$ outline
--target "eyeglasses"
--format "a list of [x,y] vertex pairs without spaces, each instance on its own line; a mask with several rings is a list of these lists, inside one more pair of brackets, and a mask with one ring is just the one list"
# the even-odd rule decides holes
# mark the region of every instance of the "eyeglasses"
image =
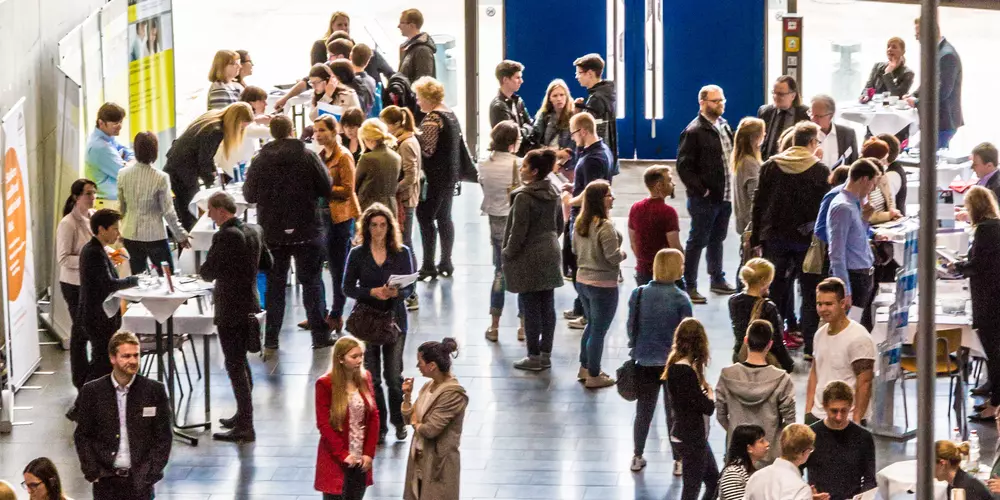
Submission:
[[834,113],[828,113],[815,115],[810,111],[806,112],[810,118],[823,118],[834,115]]
[[578,129],[571,131],[571,137],[572,137],[579,132],[583,131],[581,130],[583,129]]
[[715,104],[724,104],[728,101],[724,98],[719,98],[721,99],[706,99],[703,101]]
[[29,491],[29,492],[33,491],[39,487],[43,485],[43,483],[41,482],[35,482],[29,483],[25,481],[21,482],[22,487]]
[[784,97],[785,96],[790,95],[796,93],[794,92],[782,92],[772,91],[772,96]]

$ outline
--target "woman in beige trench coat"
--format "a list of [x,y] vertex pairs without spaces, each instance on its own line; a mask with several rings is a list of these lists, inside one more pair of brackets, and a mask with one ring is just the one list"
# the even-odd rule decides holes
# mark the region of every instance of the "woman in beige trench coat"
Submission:
[[432,380],[421,388],[415,402],[411,404],[413,378],[407,378],[403,383],[404,401],[401,408],[404,418],[408,418],[415,431],[407,464],[404,500],[458,500],[460,480],[460,453],[459,449],[464,418],[468,400],[465,390],[450,373],[451,357],[457,350],[457,342],[449,337],[440,342],[432,341],[423,343],[418,349],[418,368],[422,375]]

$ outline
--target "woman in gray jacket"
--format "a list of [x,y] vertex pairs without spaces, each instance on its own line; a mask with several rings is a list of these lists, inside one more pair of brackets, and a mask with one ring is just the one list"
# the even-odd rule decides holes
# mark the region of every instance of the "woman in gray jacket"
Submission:
[[355,187],[362,212],[374,203],[381,203],[389,207],[393,215],[398,215],[396,199],[397,187],[401,170],[401,156],[391,149],[396,145],[396,139],[381,120],[374,118],[365,121],[359,131],[359,136],[364,146],[364,152],[358,162],[356,170]]
[[584,381],[587,388],[594,389],[612,386],[616,381],[600,370],[605,337],[613,320],[618,302],[618,278],[620,274],[620,264],[627,257],[621,246],[623,237],[614,227],[609,218],[614,199],[609,182],[602,180],[596,180],[587,185],[584,191],[582,212],[575,222],[572,246],[577,258],[577,287],[587,321],[581,341],[579,380]]
[[511,192],[510,213],[507,218],[501,253],[501,267],[507,290],[518,294],[522,309],[528,353],[527,357],[514,363],[514,368],[535,371],[550,368],[555,325],[554,289],[562,285],[560,236],[563,224],[559,190],[546,178],[556,163],[556,152],[549,149],[529,151],[519,168],[520,179],[526,184]]

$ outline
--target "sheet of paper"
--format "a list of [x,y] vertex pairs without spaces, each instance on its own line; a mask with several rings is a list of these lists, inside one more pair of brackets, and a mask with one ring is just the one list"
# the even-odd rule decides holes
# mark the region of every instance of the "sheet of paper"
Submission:
[[418,272],[410,275],[391,275],[387,282],[387,286],[394,287],[403,288],[408,286],[416,282],[418,277]]
[[848,318],[860,323],[863,312],[863,308],[858,307],[853,305],[848,313]]
[[319,102],[316,106],[319,116],[326,115],[332,115],[339,120],[343,114],[344,110],[343,107],[327,103]]

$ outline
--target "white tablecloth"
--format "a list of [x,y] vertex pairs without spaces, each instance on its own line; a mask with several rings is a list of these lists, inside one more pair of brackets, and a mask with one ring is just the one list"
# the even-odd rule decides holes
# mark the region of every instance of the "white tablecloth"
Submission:
[[878,105],[864,105],[845,108],[840,114],[843,119],[859,123],[865,126],[875,135],[885,133],[893,135],[908,127],[911,140],[913,143],[918,139],[919,117],[916,109],[901,110],[891,106]]
[[[188,210],[195,216],[199,216],[199,209],[203,211],[207,211],[208,198],[215,193],[222,189],[218,187],[204,189],[196,193],[192,200],[188,205]],[[241,182],[234,184],[230,184],[226,186],[226,192],[233,197],[237,207],[237,215],[241,215],[248,205],[243,194]]]
[[[211,246],[213,236],[218,232],[218,228],[208,216],[204,215],[198,220],[196,224],[189,233],[191,237],[191,249],[195,251],[208,251]],[[251,208],[246,215],[246,221],[255,225],[257,221],[256,210]]]
[[[206,302],[204,310],[200,311],[197,303],[192,301],[181,305],[174,311],[173,317],[175,332],[200,335],[213,335],[217,333],[213,320],[214,308]],[[150,334],[155,332],[156,326],[156,320],[150,311],[142,304],[133,304],[123,316],[122,329],[128,331]]]
[[[903,255],[905,240],[905,232],[908,226],[918,227],[919,219],[914,216],[905,221],[897,221],[873,226],[876,235],[887,236],[892,243],[893,258],[898,264],[902,264],[901,259]],[[943,247],[957,256],[968,254],[970,237],[967,231],[969,225],[956,220],[956,229],[939,229],[936,243],[937,247]],[[907,211],[908,217],[911,211]]]
[[163,323],[172,316],[179,306],[190,299],[198,296],[211,294],[213,284],[199,280],[192,283],[183,283],[175,282],[175,292],[170,292],[165,282],[155,288],[146,289],[135,287],[115,292],[112,296],[134,302],[138,302],[144,305],[158,322]]
[[[917,460],[907,460],[894,463],[877,472],[876,476],[880,497],[885,500],[891,500],[915,498],[915,494],[908,493],[915,490],[915,484],[917,480]],[[934,500],[946,500],[947,490],[947,483],[934,480]]]

